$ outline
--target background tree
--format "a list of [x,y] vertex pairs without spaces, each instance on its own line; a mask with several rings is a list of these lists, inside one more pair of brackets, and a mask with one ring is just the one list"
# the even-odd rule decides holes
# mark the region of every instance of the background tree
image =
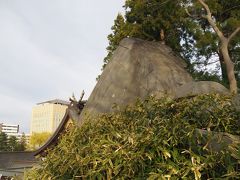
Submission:
[[[161,41],[161,31],[164,31],[166,43],[177,52],[181,52],[181,48],[180,43],[181,39],[179,31],[181,31],[181,27],[183,27],[179,19],[185,13],[183,9],[180,8],[180,3],[172,2],[174,1],[158,0],[143,1],[141,0],[127,0],[124,6],[126,11],[125,18],[119,13],[116,19],[112,28],[113,32],[108,36],[109,44],[107,48],[108,54],[104,60],[104,64],[103,69],[109,61],[114,51],[119,44],[122,39],[126,37],[132,37],[139,38],[152,41]],[[176,11],[172,11],[172,9],[176,9]]]
[[[121,37],[134,37],[152,41],[161,41],[160,31],[163,30],[165,35],[165,43],[169,46],[184,59],[185,59],[188,64],[188,70],[198,79],[215,79],[223,84],[227,86],[229,84],[226,71],[226,68],[220,48],[220,42],[216,34],[207,20],[197,17],[193,19],[189,17],[185,10],[187,6],[192,8],[192,11],[195,15],[203,12],[203,7],[195,0],[178,0],[174,1],[168,0],[127,0],[125,3],[125,18],[122,17],[121,27],[114,25],[114,30],[109,39],[108,56],[105,59],[105,66],[121,39],[115,32],[119,32],[121,28]],[[205,0],[212,12],[212,16],[218,26],[227,38],[239,25],[240,13],[239,7],[240,0],[235,0],[231,1],[225,0]],[[235,36],[229,45],[229,55],[235,66],[235,74],[239,80],[240,56],[240,36]],[[208,67],[213,67],[215,64],[215,69]],[[113,45],[114,48],[109,48]]]
[[1,132],[0,135],[0,151],[8,151],[8,139],[7,135],[3,132]]
[[116,49],[119,44],[119,43],[123,38],[128,36],[128,33],[126,29],[126,24],[123,16],[119,13],[114,21],[114,24],[111,29],[112,29],[113,32],[112,33],[108,35],[109,45],[107,48],[108,55],[104,58],[104,63],[102,69],[104,69],[106,65],[109,61],[112,55],[114,50],[116,50]]
[[[213,60],[218,60],[214,62],[220,63],[219,64],[222,77],[222,82],[227,85],[229,84],[227,75],[226,71],[226,67],[223,58],[223,56],[220,50],[220,43],[219,38],[212,28],[207,19],[200,18],[197,20],[193,20],[199,24],[198,32],[193,34],[196,40],[196,44],[194,45],[198,47],[198,54],[197,52],[198,57],[202,59],[206,62]],[[240,13],[239,9],[240,5],[240,0],[227,1],[229,0],[213,0],[215,1],[205,0],[211,10],[212,17],[215,21],[217,26],[222,32],[225,37],[227,37],[239,26],[240,22]],[[240,60],[240,52],[239,54],[240,46],[240,37],[236,35],[229,45],[229,53],[231,58],[235,65],[235,70],[239,72],[239,67],[238,63]],[[205,13],[202,5],[197,1],[193,1],[192,6],[193,11],[196,13]],[[240,79],[238,74],[236,71],[235,75],[237,75],[237,79]]]
[[30,142],[29,143],[30,149],[34,150],[34,149],[38,148],[44,144],[51,135],[52,134],[47,132],[43,132],[41,133],[33,133],[30,138]]
[[22,133],[22,135],[18,143],[17,150],[18,151],[25,151],[27,147],[27,145],[25,133]]
[[[228,79],[228,84],[229,82],[231,92],[237,93],[237,84],[234,71],[234,63],[229,53],[229,46],[232,40],[240,31],[240,11],[233,10],[240,6],[240,1],[238,0],[232,2],[226,1],[208,1],[198,0],[192,3],[189,3],[192,8],[196,12],[198,20],[194,20],[202,27],[197,31],[199,31],[197,37],[202,40],[197,41],[198,45],[204,44],[206,48],[200,46],[203,51],[199,53],[208,55],[208,58],[213,58],[212,55],[216,54],[220,63],[223,77],[224,80]],[[230,9],[225,10],[224,12],[223,8],[229,5],[231,3]],[[213,8],[210,11],[210,6]],[[190,16],[192,15],[186,11]],[[239,59],[235,59],[236,62]],[[200,38],[199,37],[204,37]]]
[[8,151],[17,151],[18,147],[18,141],[16,137],[17,136],[10,136],[8,139]]

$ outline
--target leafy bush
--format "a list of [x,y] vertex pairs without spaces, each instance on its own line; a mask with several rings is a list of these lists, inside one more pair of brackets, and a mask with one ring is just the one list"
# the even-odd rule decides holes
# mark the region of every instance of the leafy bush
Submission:
[[127,106],[121,111],[109,114],[105,114],[93,120],[93,119],[86,122],[80,127],[75,126],[70,129],[62,137],[58,145],[49,151],[44,161],[42,161],[39,168],[35,168],[28,173],[26,179],[135,179],[147,179],[151,180],[158,179],[206,179],[217,178],[228,179],[240,177],[240,153],[239,144],[235,148],[235,152],[234,157],[228,148],[215,152],[207,148],[205,141],[201,141],[202,138],[197,136],[195,132],[196,128],[229,133],[236,135],[240,135],[239,121],[240,115],[234,108],[231,103],[231,97],[227,96],[213,95],[203,95],[197,97],[180,99],[175,101],[165,98],[158,100],[152,97],[149,98],[144,101],[139,101],[133,106]]

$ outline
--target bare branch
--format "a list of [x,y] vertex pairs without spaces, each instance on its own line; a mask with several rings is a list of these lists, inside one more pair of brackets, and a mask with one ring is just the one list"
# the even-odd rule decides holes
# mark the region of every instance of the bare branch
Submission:
[[236,6],[231,7],[222,12],[221,15],[233,9],[240,7],[240,5],[236,5]]
[[234,29],[236,30],[228,37],[228,41],[232,41],[231,40],[236,34],[240,32],[240,27],[236,28],[238,29]]
[[205,63],[207,62],[195,62],[191,63],[194,65],[202,65],[207,66],[212,64],[219,63],[219,60],[216,60],[216,61]]
[[214,60],[216,61],[209,62],[205,62],[202,64],[206,66],[211,65],[217,63],[219,63],[219,60]]
[[192,15],[188,10],[186,7],[185,10],[188,16],[195,19],[201,19],[201,17]]
[[82,100],[85,94],[84,89],[81,94],[80,98],[78,102],[80,103]]
[[207,63],[207,65],[216,64],[214,63],[219,63],[219,60],[215,60],[217,61]]

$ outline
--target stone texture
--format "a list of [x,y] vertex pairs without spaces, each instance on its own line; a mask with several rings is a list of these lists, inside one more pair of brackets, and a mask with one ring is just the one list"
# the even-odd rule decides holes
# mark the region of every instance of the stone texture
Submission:
[[[240,111],[240,94],[238,94],[232,97],[232,103],[236,110],[239,111]],[[240,123],[240,119],[239,122]],[[240,124],[239,124],[239,125],[240,125]]]
[[208,81],[201,81],[197,82],[189,82],[183,85],[176,88],[174,94],[174,98],[178,98],[185,97],[194,96],[202,94],[208,94],[215,93],[224,94],[228,94],[230,93],[228,89],[227,89],[222,85],[216,82]]
[[119,46],[112,57],[111,62],[107,65],[88,100],[84,109],[79,119],[83,119],[87,112],[89,114],[103,113],[112,111],[113,104],[124,105],[130,104],[138,98],[142,99],[150,95],[155,95],[158,97],[168,94],[172,94],[176,88],[188,82],[192,82],[192,78],[185,69],[185,62],[173,53],[171,49],[165,45],[157,42],[150,42],[137,39],[131,39],[127,38],[122,40]]
[[207,145],[206,147],[210,150],[217,152],[228,149],[231,152],[234,150],[230,147],[238,147],[240,144],[240,137],[236,135],[228,134],[230,133],[219,132],[209,131],[201,129],[196,129],[195,132],[196,138],[197,136],[204,137],[203,139],[204,141],[202,142],[204,146]]

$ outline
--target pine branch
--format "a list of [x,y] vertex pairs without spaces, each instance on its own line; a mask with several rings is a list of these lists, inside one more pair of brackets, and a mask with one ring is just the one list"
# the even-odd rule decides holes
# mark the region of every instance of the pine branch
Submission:
[[240,5],[236,5],[236,6],[231,7],[222,12],[221,15],[222,15],[227,12],[233,9],[240,7]]

